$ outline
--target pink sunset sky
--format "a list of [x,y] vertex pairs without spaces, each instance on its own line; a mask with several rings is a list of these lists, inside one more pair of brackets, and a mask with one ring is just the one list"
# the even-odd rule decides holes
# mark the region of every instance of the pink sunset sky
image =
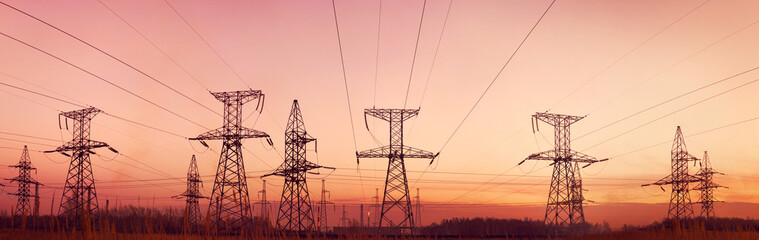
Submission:
[[[387,145],[388,124],[369,118],[367,131],[362,113],[369,108],[420,108],[419,116],[406,122],[405,144],[441,154],[431,167],[428,160],[406,159],[410,189],[421,188],[424,225],[453,217],[484,217],[543,218],[551,173],[549,162],[530,162],[514,167],[529,154],[553,148],[553,129],[544,123],[534,134],[528,120],[533,113],[547,111],[588,117],[572,125],[573,149],[610,161],[582,169],[586,198],[595,201],[585,209],[589,222],[607,221],[613,224],[646,224],[665,217],[669,194],[656,187],[639,187],[668,175],[670,170],[670,149],[676,126],[682,126],[689,152],[698,157],[708,150],[714,169],[727,174],[715,179],[730,188],[717,190],[717,216],[749,217],[759,215],[759,150],[758,71],[747,71],[759,67],[759,25],[759,2],[747,0],[725,1],[682,0],[672,1],[556,1],[452,138],[448,139],[552,1],[456,0],[450,5],[448,0],[388,0],[378,1],[335,0],[345,67],[345,82],[331,0],[275,1],[168,1],[204,39],[200,38],[164,1],[118,1],[112,0],[34,1],[2,0],[9,4],[68,32],[135,67],[219,113],[223,106],[207,92],[261,89],[266,95],[264,112],[254,114],[255,104],[246,104],[244,125],[270,133],[275,150],[259,139],[245,140],[245,159],[251,201],[256,201],[262,184],[258,176],[269,172],[283,162],[284,129],[293,99],[298,99],[308,132],[319,140],[318,153],[309,146],[308,160],[338,169],[308,176],[312,200],[318,200],[323,176],[337,206],[347,204],[355,216],[358,204],[370,204],[376,188],[382,188],[387,159],[363,159],[358,167],[354,152],[379,146],[372,137]],[[222,125],[221,117],[88,46],[6,6],[0,4],[0,32],[53,54],[201,125],[198,126],[6,36],[0,36],[0,108],[0,164],[15,165],[25,144],[29,147],[41,187],[41,214],[49,214],[52,199],[57,213],[69,159],[59,154],[41,154],[71,139],[71,132],[58,128],[58,111],[77,110],[76,106],[9,87],[16,86],[80,104],[182,136],[168,134],[102,114],[93,119],[91,139],[109,143],[125,157],[100,148],[92,159],[100,205],[107,199],[119,204],[182,207],[185,201],[169,198],[184,191],[187,167],[193,153],[205,182],[203,191],[209,195],[222,144],[210,141],[211,150],[186,139]],[[0,209],[9,211],[15,202],[13,183],[0,193]],[[283,179],[268,177],[268,200],[278,201]],[[651,108],[660,103],[745,71],[744,73]],[[0,169],[1,178],[10,178],[17,173]],[[412,73],[417,34],[419,41]],[[419,31],[422,7],[425,15]],[[350,113],[345,88],[350,96]]]

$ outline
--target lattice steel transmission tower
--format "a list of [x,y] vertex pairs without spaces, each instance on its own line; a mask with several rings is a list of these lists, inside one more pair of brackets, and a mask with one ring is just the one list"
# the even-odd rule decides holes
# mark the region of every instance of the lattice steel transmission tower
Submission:
[[538,121],[542,121],[554,127],[554,149],[530,155],[526,159],[519,163],[520,165],[527,160],[543,160],[552,161],[553,171],[544,221],[552,230],[553,234],[580,234],[584,232],[585,220],[583,206],[585,200],[582,194],[583,191],[579,163],[585,163],[584,168],[594,163],[609,160],[605,159],[599,160],[594,157],[572,150],[570,146],[570,125],[585,117],[548,113],[535,113],[531,119],[533,126],[539,130]]
[[271,203],[267,200],[266,181],[265,179],[262,179],[262,190],[258,191],[259,197],[261,199],[253,204],[257,204],[261,206],[260,215],[261,218],[266,221],[270,221],[270,207]]
[[[404,160],[406,158],[422,158],[434,160],[439,153],[435,154],[431,152],[406,146],[403,141],[403,122],[418,115],[420,109],[365,109],[364,114],[365,122],[368,131],[368,125],[366,122],[366,115],[370,115],[377,118],[389,122],[390,127],[389,136],[389,145],[363,151],[356,153],[357,157],[357,164],[359,158],[389,158],[386,178],[385,187],[378,227],[378,233],[405,234],[411,234],[415,226],[408,185]],[[392,220],[395,216],[398,218],[396,223]],[[383,230],[383,226],[387,227]]]
[[212,231],[232,233],[248,229],[252,226],[252,215],[242,152],[242,140],[249,138],[266,138],[268,143],[272,144],[268,134],[264,132],[247,128],[242,126],[242,105],[254,100],[258,100],[257,109],[263,109],[263,100],[264,94],[259,90],[247,90],[243,91],[221,92],[212,92],[211,94],[224,105],[223,126],[200,135],[189,140],[199,140],[203,145],[208,146],[203,140],[222,140],[223,143],[210,201],[208,217],[210,221]]
[[725,174],[716,171],[711,167],[711,163],[707,153],[705,150],[704,155],[700,162],[700,170],[694,175],[700,180],[696,188],[692,189],[700,191],[700,197],[697,203],[701,205],[701,216],[708,219],[714,217],[713,203],[725,202],[717,200],[714,196],[714,190],[717,188],[728,188],[713,182],[713,176],[716,174],[724,175]]
[[306,175],[308,171],[323,167],[306,160],[306,144],[316,140],[307,133],[299,106],[298,101],[294,99],[287,125],[285,131],[285,161],[273,172],[262,177],[274,175],[284,177],[284,184],[277,219],[277,228],[290,231],[314,231],[314,220],[308,188],[306,180]]
[[327,205],[333,205],[333,211],[334,209],[334,203],[330,201],[331,196],[330,191],[326,191],[325,179],[322,179],[321,182],[322,186],[321,191],[321,198],[318,203],[318,216],[317,214],[318,229],[323,232],[327,232],[328,228],[327,213]]
[[100,110],[91,106],[90,108],[60,113],[59,116],[59,128],[60,126],[60,115],[66,118],[66,128],[68,128],[68,119],[73,120],[72,140],[53,150],[44,153],[59,152],[66,156],[70,156],[71,160],[62,196],[61,204],[59,210],[59,216],[63,216],[67,221],[69,227],[81,227],[84,221],[90,221],[97,216],[98,208],[98,204],[94,178],[90,158],[90,154],[95,154],[91,149],[106,147],[117,154],[118,152],[106,143],[98,141],[90,140],[90,126],[92,118],[96,116]]
[[688,162],[700,160],[688,153],[680,126],[678,126],[676,132],[675,138],[671,150],[671,174],[656,182],[642,185],[642,186],[657,185],[661,187],[663,185],[672,185],[672,190],[667,219],[678,221],[693,217],[693,213],[689,191],[689,183],[701,181],[698,177],[689,174],[688,167]]
[[[26,227],[27,217],[37,217],[39,212],[39,191],[38,193],[40,183],[32,177],[31,171],[34,170],[36,174],[36,169],[31,162],[27,146],[25,145],[23,149],[21,157],[17,165],[10,165],[11,168],[18,168],[18,176],[8,179],[11,183],[16,181],[19,187],[15,193],[8,193],[8,194],[17,196],[17,203],[12,217],[17,219],[13,222],[22,228]],[[30,188],[31,184],[35,186],[35,191],[33,194]],[[35,201],[33,207],[31,201],[32,197]]]
[[415,218],[415,223],[417,228],[418,228],[422,227],[421,208],[421,203],[420,199],[419,188],[416,188],[416,197],[414,197],[415,201],[415,212],[416,212],[414,216]]
[[372,207],[373,211],[374,212],[370,213],[375,215],[370,215],[373,226],[378,227],[379,222],[380,218],[381,205],[379,201],[379,199],[378,188],[375,188],[375,193],[374,197],[372,197],[373,206]]
[[202,222],[202,215],[200,211],[198,199],[204,198],[208,198],[199,191],[202,184],[202,180],[198,169],[195,155],[193,155],[191,159],[187,174],[187,186],[186,191],[179,195],[171,197],[176,199],[185,198],[186,202],[186,205],[184,213],[184,219],[183,230],[186,232],[197,232],[197,228]]

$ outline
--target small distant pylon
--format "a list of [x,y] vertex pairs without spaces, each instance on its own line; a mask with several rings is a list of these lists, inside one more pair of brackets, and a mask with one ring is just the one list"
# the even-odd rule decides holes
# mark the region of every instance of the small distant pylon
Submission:
[[654,183],[641,185],[643,186],[656,185],[660,186],[665,185],[672,185],[672,190],[667,219],[678,221],[687,219],[692,217],[693,213],[689,191],[689,183],[701,181],[698,177],[689,174],[688,169],[688,162],[700,160],[688,153],[684,138],[680,126],[678,126],[676,132],[675,138],[671,150],[671,174]]
[[318,230],[325,233],[328,231],[327,210],[327,205],[333,205],[333,211],[334,209],[334,203],[330,201],[331,196],[330,191],[326,190],[325,179],[322,179],[321,182],[322,186],[321,191],[321,200],[317,203],[318,213],[317,218],[318,226]]
[[608,160],[604,159],[600,160],[582,153],[572,150],[570,146],[570,125],[584,118],[584,116],[576,116],[548,113],[537,113],[532,116],[533,126],[539,130],[537,122],[542,121],[554,127],[554,149],[530,155],[526,159],[519,163],[520,165],[527,160],[543,160],[552,161],[553,171],[544,221],[551,229],[552,234],[565,234],[576,235],[584,233],[585,221],[583,206],[585,199],[582,193],[583,191],[579,163],[584,163],[583,168],[595,163]]
[[188,233],[197,232],[198,228],[201,224],[202,215],[200,211],[198,199],[205,198],[209,198],[200,193],[200,187],[202,187],[202,183],[196,161],[195,155],[192,156],[187,174],[187,188],[185,192],[179,195],[171,197],[176,199],[185,198],[186,202],[186,205],[184,213],[184,218],[183,231]]
[[307,133],[299,106],[298,101],[294,100],[292,106],[287,126],[285,130],[285,161],[273,172],[262,177],[274,175],[281,176],[285,178],[277,219],[277,228],[289,231],[308,232],[314,230],[314,218],[306,178],[306,174],[313,169],[324,168],[335,169],[315,164],[306,160],[306,144],[316,140]]
[[416,197],[414,197],[415,201],[415,221],[417,229],[422,227],[422,213],[421,209],[420,192],[419,194],[420,189],[418,188],[416,188]]
[[377,227],[378,227],[379,222],[380,218],[381,204],[379,203],[379,199],[378,188],[375,188],[375,195],[372,199],[373,203],[373,209],[372,214],[374,214],[375,215],[370,216],[373,222],[372,221],[372,226]]
[[[77,228],[86,226],[90,226],[93,221],[98,215],[98,206],[97,195],[95,187],[95,182],[90,159],[90,154],[94,154],[91,149],[106,147],[115,153],[119,153],[106,143],[98,141],[90,140],[90,130],[91,120],[101,111],[91,106],[90,108],[60,113],[58,117],[63,116],[67,119],[73,119],[72,140],[53,150],[44,153],[59,152],[64,155],[71,157],[71,161],[64,188],[59,212],[59,216],[63,216],[69,227]],[[66,121],[66,127],[68,130],[68,121]]]
[[242,105],[254,100],[258,100],[257,110],[263,108],[263,100],[264,94],[259,90],[245,90],[243,91],[221,92],[212,92],[211,94],[224,105],[223,126],[189,139],[200,141],[204,146],[208,146],[205,140],[222,140],[223,142],[209,205],[208,216],[210,223],[211,231],[221,233],[243,233],[252,226],[252,212],[250,204],[247,181],[242,152],[242,140],[249,138],[266,138],[268,143],[272,144],[268,134],[264,132],[248,128],[242,126]]
[[270,221],[270,207],[271,203],[267,200],[266,181],[266,179],[262,180],[262,190],[258,191],[259,196],[260,200],[254,203],[255,204],[260,205],[260,218],[261,218],[266,221]]
[[713,207],[714,203],[723,203],[724,201],[717,200],[714,196],[714,190],[717,188],[728,188],[713,182],[713,176],[716,174],[724,175],[725,174],[716,171],[711,167],[711,163],[707,151],[705,151],[703,159],[699,162],[701,166],[699,171],[694,175],[700,179],[699,184],[693,190],[700,190],[700,197],[698,202],[695,203],[701,204],[701,216],[707,219],[712,218],[715,216]]
[[344,227],[349,227],[349,220],[350,220],[347,216],[346,206],[344,204],[342,207],[342,216],[340,219],[340,226],[346,228]]
[[[404,145],[403,130],[403,123],[407,120],[419,114],[419,109],[365,109],[364,113],[365,121],[367,115],[389,122],[389,145],[362,151],[356,152],[357,158],[357,164],[359,158],[388,158],[388,168],[386,178],[383,198],[378,227],[379,234],[413,234],[415,226],[411,201],[411,196],[409,192],[405,163],[405,158],[415,158],[430,159],[434,161],[438,154]],[[398,219],[393,220],[391,216],[398,216]]]
[[[17,196],[17,203],[13,215],[15,225],[14,227],[26,228],[27,217],[31,217],[35,220],[39,212],[39,192],[38,194],[39,185],[43,185],[34,179],[31,174],[32,169],[36,172],[36,168],[32,165],[26,144],[23,149],[21,157],[17,165],[10,165],[11,168],[18,168],[18,176],[8,179],[11,182],[18,182],[18,190],[14,193],[8,193],[8,194]],[[30,185],[35,185],[35,193],[31,193]],[[34,198],[35,202],[33,208],[30,198]]]

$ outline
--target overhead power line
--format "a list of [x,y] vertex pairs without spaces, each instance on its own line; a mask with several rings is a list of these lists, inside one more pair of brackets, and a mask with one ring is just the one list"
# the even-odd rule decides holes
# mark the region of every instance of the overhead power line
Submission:
[[[157,50],[161,53],[177,66],[186,74],[197,83],[205,89],[210,92],[210,89],[181,65],[172,57],[148,38],[143,33],[138,30],[131,24],[114,10],[102,1],[98,0],[98,2],[115,15],[123,22],[150,44]],[[216,110],[209,109],[211,111],[219,115],[221,114],[215,111]]]
[[553,0],[540,17],[529,31],[522,40],[517,47],[510,56],[502,67],[483,92],[479,97],[475,103],[470,109],[465,116],[442,146],[439,152],[441,152],[447,145],[460,128],[483,98],[495,82],[500,76],[511,61],[532,33],[554,4],[557,0]]
[[168,0],[163,0],[173,11],[203,42],[224,64],[239,80],[241,82],[247,87],[251,89],[250,85],[245,82],[239,73],[228,63],[226,59],[222,57],[216,49],[202,36],[192,24],[190,24],[188,20],[181,14],[179,12]]
[[627,52],[605,67],[598,73],[593,76],[581,84],[558,102],[552,106],[554,107],[560,104],[575,93],[584,87],[589,83],[607,71],[634,52],[658,36],[662,33],[669,29],[676,24],[680,22],[689,15],[697,10],[707,3],[712,0],[706,0],[675,20],[645,40],[629,51]]
[[727,90],[721,92],[701,100],[686,106],[678,109],[662,116],[635,127],[629,130],[614,136],[603,141],[590,147],[586,148],[583,152],[605,143],[622,136],[657,121],[677,113],[689,108],[722,95],[738,89],[757,82],[759,81],[759,78],[754,80],[750,81]]
[[413,76],[413,72],[416,60],[417,53],[419,45],[419,41],[421,33],[424,16],[425,11],[426,7],[426,0],[424,0],[422,9],[421,14],[420,21],[418,29],[414,51],[409,77],[406,94],[403,108],[405,109],[407,105],[407,102],[411,85],[411,81]]
[[[0,1],[0,3],[10,8],[52,28],[80,42],[117,61],[137,72],[144,76],[165,87],[187,99],[204,108],[219,115],[221,115],[215,111],[175,89],[141,70],[105,51],[82,39],[43,20],[24,11],[14,7],[4,2]],[[38,50],[41,50],[28,44],[23,43]],[[13,39],[18,41],[17,39],[13,38]],[[132,95],[136,95],[130,92]]]

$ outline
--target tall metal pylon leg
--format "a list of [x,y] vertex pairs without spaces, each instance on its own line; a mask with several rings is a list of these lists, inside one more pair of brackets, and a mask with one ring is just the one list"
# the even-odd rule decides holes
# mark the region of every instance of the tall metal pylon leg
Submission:
[[[59,210],[59,215],[65,219],[68,227],[78,228],[82,227],[85,221],[91,222],[97,217],[98,211],[98,203],[94,177],[90,160],[90,154],[95,154],[91,149],[106,147],[115,153],[119,153],[104,142],[95,141],[90,139],[90,127],[91,119],[95,117],[100,111],[99,109],[92,107],[84,109],[60,113],[59,116],[59,127],[60,125],[60,116],[73,120],[72,140],[53,150],[44,153],[59,152],[66,156],[70,156],[71,160],[62,196],[61,203]],[[66,126],[68,129],[68,121],[66,121]]]
[[254,100],[258,100],[257,110],[263,108],[263,100],[264,94],[259,90],[247,90],[243,91],[223,92],[212,92],[211,94],[224,105],[223,126],[200,135],[189,140],[198,140],[207,147],[205,140],[223,140],[222,147],[210,201],[208,216],[212,231],[219,233],[238,233],[250,229],[252,221],[252,211],[250,207],[250,203],[242,151],[242,140],[249,138],[266,138],[268,143],[272,144],[268,134],[264,132],[242,127],[242,105]]
[[699,201],[695,203],[701,204],[701,217],[709,219],[714,217],[714,203],[725,202],[717,200],[714,196],[714,190],[717,188],[727,188],[727,187],[714,183],[713,178],[715,174],[724,175],[723,173],[718,172],[713,169],[707,152],[705,150],[704,156],[699,163],[701,165],[699,171],[695,175],[699,180],[697,187],[692,190],[700,191]]
[[200,212],[199,203],[198,199],[204,198],[208,198],[199,191],[202,184],[202,180],[197,166],[198,165],[194,154],[191,159],[187,174],[187,188],[185,192],[179,195],[171,197],[176,199],[185,198],[186,202],[186,206],[184,211],[183,228],[183,232],[188,233],[195,233],[199,232],[199,227],[201,224],[202,215]]
[[[357,163],[359,158],[388,158],[388,166],[378,228],[379,234],[412,234],[415,226],[409,191],[404,158],[417,158],[434,159],[440,153],[436,154],[423,150],[405,146],[403,142],[403,122],[419,114],[419,109],[373,109],[365,109],[364,116],[369,115],[389,122],[390,127],[389,136],[389,145],[363,151],[356,153],[357,157]],[[392,221],[394,217],[396,221]]]
[[307,232],[314,231],[314,219],[309,192],[306,180],[306,175],[309,170],[320,168],[324,168],[335,169],[328,167],[324,167],[313,163],[306,160],[306,144],[316,140],[307,133],[299,106],[298,101],[294,99],[285,133],[285,161],[273,172],[262,177],[274,175],[284,177],[284,182],[281,200],[277,218],[277,228],[288,231]]
[[701,180],[697,177],[689,174],[688,167],[688,163],[692,161],[698,161],[700,160],[688,153],[684,138],[680,126],[678,126],[676,132],[675,138],[671,150],[671,174],[656,182],[642,185],[643,186],[656,185],[660,186],[665,185],[672,185],[672,190],[668,212],[667,219],[679,221],[693,217],[693,213],[689,191],[689,184]]
[[570,146],[570,125],[585,117],[548,113],[537,113],[532,115],[533,131],[538,127],[538,120],[554,126],[554,149],[530,155],[526,159],[519,163],[520,165],[527,160],[541,160],[552,161],[553,171],[544,221],[553,235],[576,235],[584,233],[585,221],[583,206],[585,200],[582,194],[583,191],[579,163],[586,163],[583,168],[595,163],[608,160],[604,159],[600,160],[582,153],[572,150]]
[[[38,191],[34,193],[31,192],[30,186],[34,185],[36,190],[38,190],[39,185],[43,185],[32,177],[31,171],[34,170],[36,174],[36,169],[31,162],[27,146],[25,145],[23,149],[21,157],[17,165],[10,165],[9,167],[18,169],[18,176],[8,179],[11,183],[16,182],[18,186],[16,193],[9,193],[7,194],[17,196],[17,203],[14,210],[13,215],[15,227],[26,228],[27,217],[37,217],[39,207],[37,203],[39,198]],[[32,206],[30,198],[35,198],[35,203],[33,208]]]

